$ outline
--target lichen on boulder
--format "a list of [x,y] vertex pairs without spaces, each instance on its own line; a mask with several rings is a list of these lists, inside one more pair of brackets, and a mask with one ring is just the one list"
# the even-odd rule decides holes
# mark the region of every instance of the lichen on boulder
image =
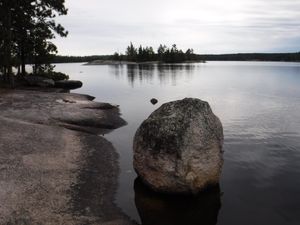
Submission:
[[223,143],[223,130],[222,125],[218,117],[214,115],[208,103],[195,98],[185,98],[185,99],[164,104],[150,115],[142,124],[137,131],[134,140],[134,167],[137,173],[141,178],[143,182],[155,191],[167,193],[188,193],[195,194],[211,186],[219,183],[223,161],[223,153],[222,149]]

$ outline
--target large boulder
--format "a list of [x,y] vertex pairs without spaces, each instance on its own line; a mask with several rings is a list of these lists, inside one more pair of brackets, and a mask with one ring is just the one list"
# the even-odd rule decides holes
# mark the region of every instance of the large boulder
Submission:
[[142,124],[137,131],[134,140],[134,168],[144,183],[154,190],[159,192],[168,193],[190,193],[195,194],[211,186],[218,184],[223,163],[223,153],[222,149],[223,141],[223,130],[221,122],[213,113],[208,103],[199,99],[185,98],[185,99],[164,104],[154,112]]

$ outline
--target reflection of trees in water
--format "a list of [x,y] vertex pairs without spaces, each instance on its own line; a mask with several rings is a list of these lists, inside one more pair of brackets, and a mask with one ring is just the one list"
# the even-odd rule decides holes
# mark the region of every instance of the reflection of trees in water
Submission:
[[193,64],[158,64],[157,66],[158,70],[162,72],[167,71],[181,71],[179,70],[191,71],[195,69],[195,65]]
[[121,76],[122,78],[124,71],[124,65],[120,64],[115,64],[117,65],[109,65],[109,68],[111,72],[112,70],[111,74],[112,72],[116,78],[119,79],[120,79]]
[[135,200],[136,206],[142,221],[142,225],[185,225],[183,224],[192,225],[197,225],[201,224],[210,225],[217,225],[218,214],[221,207],[221,199],[220,188],[219,186],[215,187],[196,196],[184,196],[162,195],[154,192],[149,189],[137,178],[134,185],[135,193]]
[[127,65],[127,72],[128,82],[132,85],[130,86],[134,86],[134,84],[137,80],[141,82],[145,81],[148,83],[152,81],[153,79],[155,69],[155,65],[139,64],[129,65],[131,64]]
[[112,72],[118,80],[124,75],[124,69],[126,66],[127,76],[128,83],[133,87],[137,81],[141,83],[143,82],[150,83],[154,80],[154,75],[156,75],[161,84],[167,84],[172,83],[172,85],[176,85],[177,80],[181,77],[184,76],[190,79],[196,67],[194,64],[130,64],[126,65],[113,65],[109,67],[112,68]]
[[172,85],[176,85],[178,78],[182,77],[183,76],[188,76],[190,79],[195,69],[195,65],[193,64],[159,64],[158,66],[157,64],[158,77],[160,81],[161,84],[166,84],[170,83],[170,79],[172,84]]

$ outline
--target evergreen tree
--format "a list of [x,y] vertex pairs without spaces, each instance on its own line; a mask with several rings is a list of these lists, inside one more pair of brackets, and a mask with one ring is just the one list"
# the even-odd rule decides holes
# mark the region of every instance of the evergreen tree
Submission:
[[137,57],[136,59],[137,53],[137,49],[133,46],[132,41],[129,46],[128,46],[126,51],[127,59],[127,60],[132,61],[136,61]]
[[0,65],[2,73],[7,77],[12,78],[12,68],[13,62],[18,69],[21,63],[20,73],[25,75],[25,63],[30,60],[33,60],[35,65],[35,72],[49,72],[54,68],[49,65],[49,57],[54,53],[56,53],[56,46],[49,40],[55,38],[55,33],[63,37],[67,36],[67,33],[63,27],[55,22],[55,17],[59,15],[67,15],[67,10],[64,5],[65,1],[61,0],[0,0]]
[[126,50],[126,58],[128,61],[137,62],[142,62],[157,61],[169,63],[180,63],[189,60],[193,60],[195,57],[193,50],[194,49],[189,49],[185,52],[184,52],[180,49],[177,48],[176,44],[173,44],[171,48],[169,48],[165,45],[160,44],[160,45],[157,50],[156,54],[152,46],[148,47],[149,46],[143,47],[141,44],[137,49],[131,42],[130,44]]

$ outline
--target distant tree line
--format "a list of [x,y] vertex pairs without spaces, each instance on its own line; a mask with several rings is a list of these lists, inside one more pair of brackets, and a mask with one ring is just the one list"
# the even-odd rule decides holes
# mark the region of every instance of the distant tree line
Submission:
[[211,55],[197,55],[197,58],[207,61],[273,61],[294,62],[300,62],[300,52],[296,52],[298,53],[247,53],[231,54]]
[[51,61],[51,63],[80,63],[89,62],[97,60],[113,60],[114,58],[114,56],[112,55],[108,55],[84,56],[69,56],[53,55]]
[[[190,60],[197,61],[271,61],[294,62],[300,62],[300,52],[296,53],[252,53],[232,54],[212,55],[214,54],[207,55],[203,55],[195,54],[191,51],[192,57],[186,57]],[[53,56],[51,63],[60,63],[83,62],[88,62],[96,60],[103,60],[132,61],[138,62],[155,61],[167,62],[167,63],[176,61],[181,62],[180,60],[173,60],[171,54],[161,54],[155,53],[154,55],[150,53],[153,50],[147,51],[145,47],[145,50],[141,57],[137,57],[137,54],[133,54],[134,58],[128,58],[128,56],[116,53],[113,55],[105,55],[85,56],[81,57],[75,56]]]
[[57,53],[57,49],[50,39],[54,39],[56,34],[63,37],[67,36],[68,32],[59,24],[55,22],[54,18],[61,15],[66,15],[65,0],[0,0],[0,73],[13,84],[14,76],[12,67],[16,67],[18,76],[26,76],[26,71],[25,64],[29,62],[33,63],[33,71],[35,74],[40,73],[48,73],[53,71],[53,66],[50,65],[53,54]]
[[[300,53],[244,53],[240,54],[233,54],[211,55],[202,55],[194,54],[194,55],[192,60],[199,61],[271,61],[294,62],[300,62]],[[106,55],[84,56],[62,56],[56,55],[52,57],[51,62],[54,63],[67,63],[84,62],[88,62],[96,60],[110,60],[127,61],[127,55],[117,54],[112,55]]]

